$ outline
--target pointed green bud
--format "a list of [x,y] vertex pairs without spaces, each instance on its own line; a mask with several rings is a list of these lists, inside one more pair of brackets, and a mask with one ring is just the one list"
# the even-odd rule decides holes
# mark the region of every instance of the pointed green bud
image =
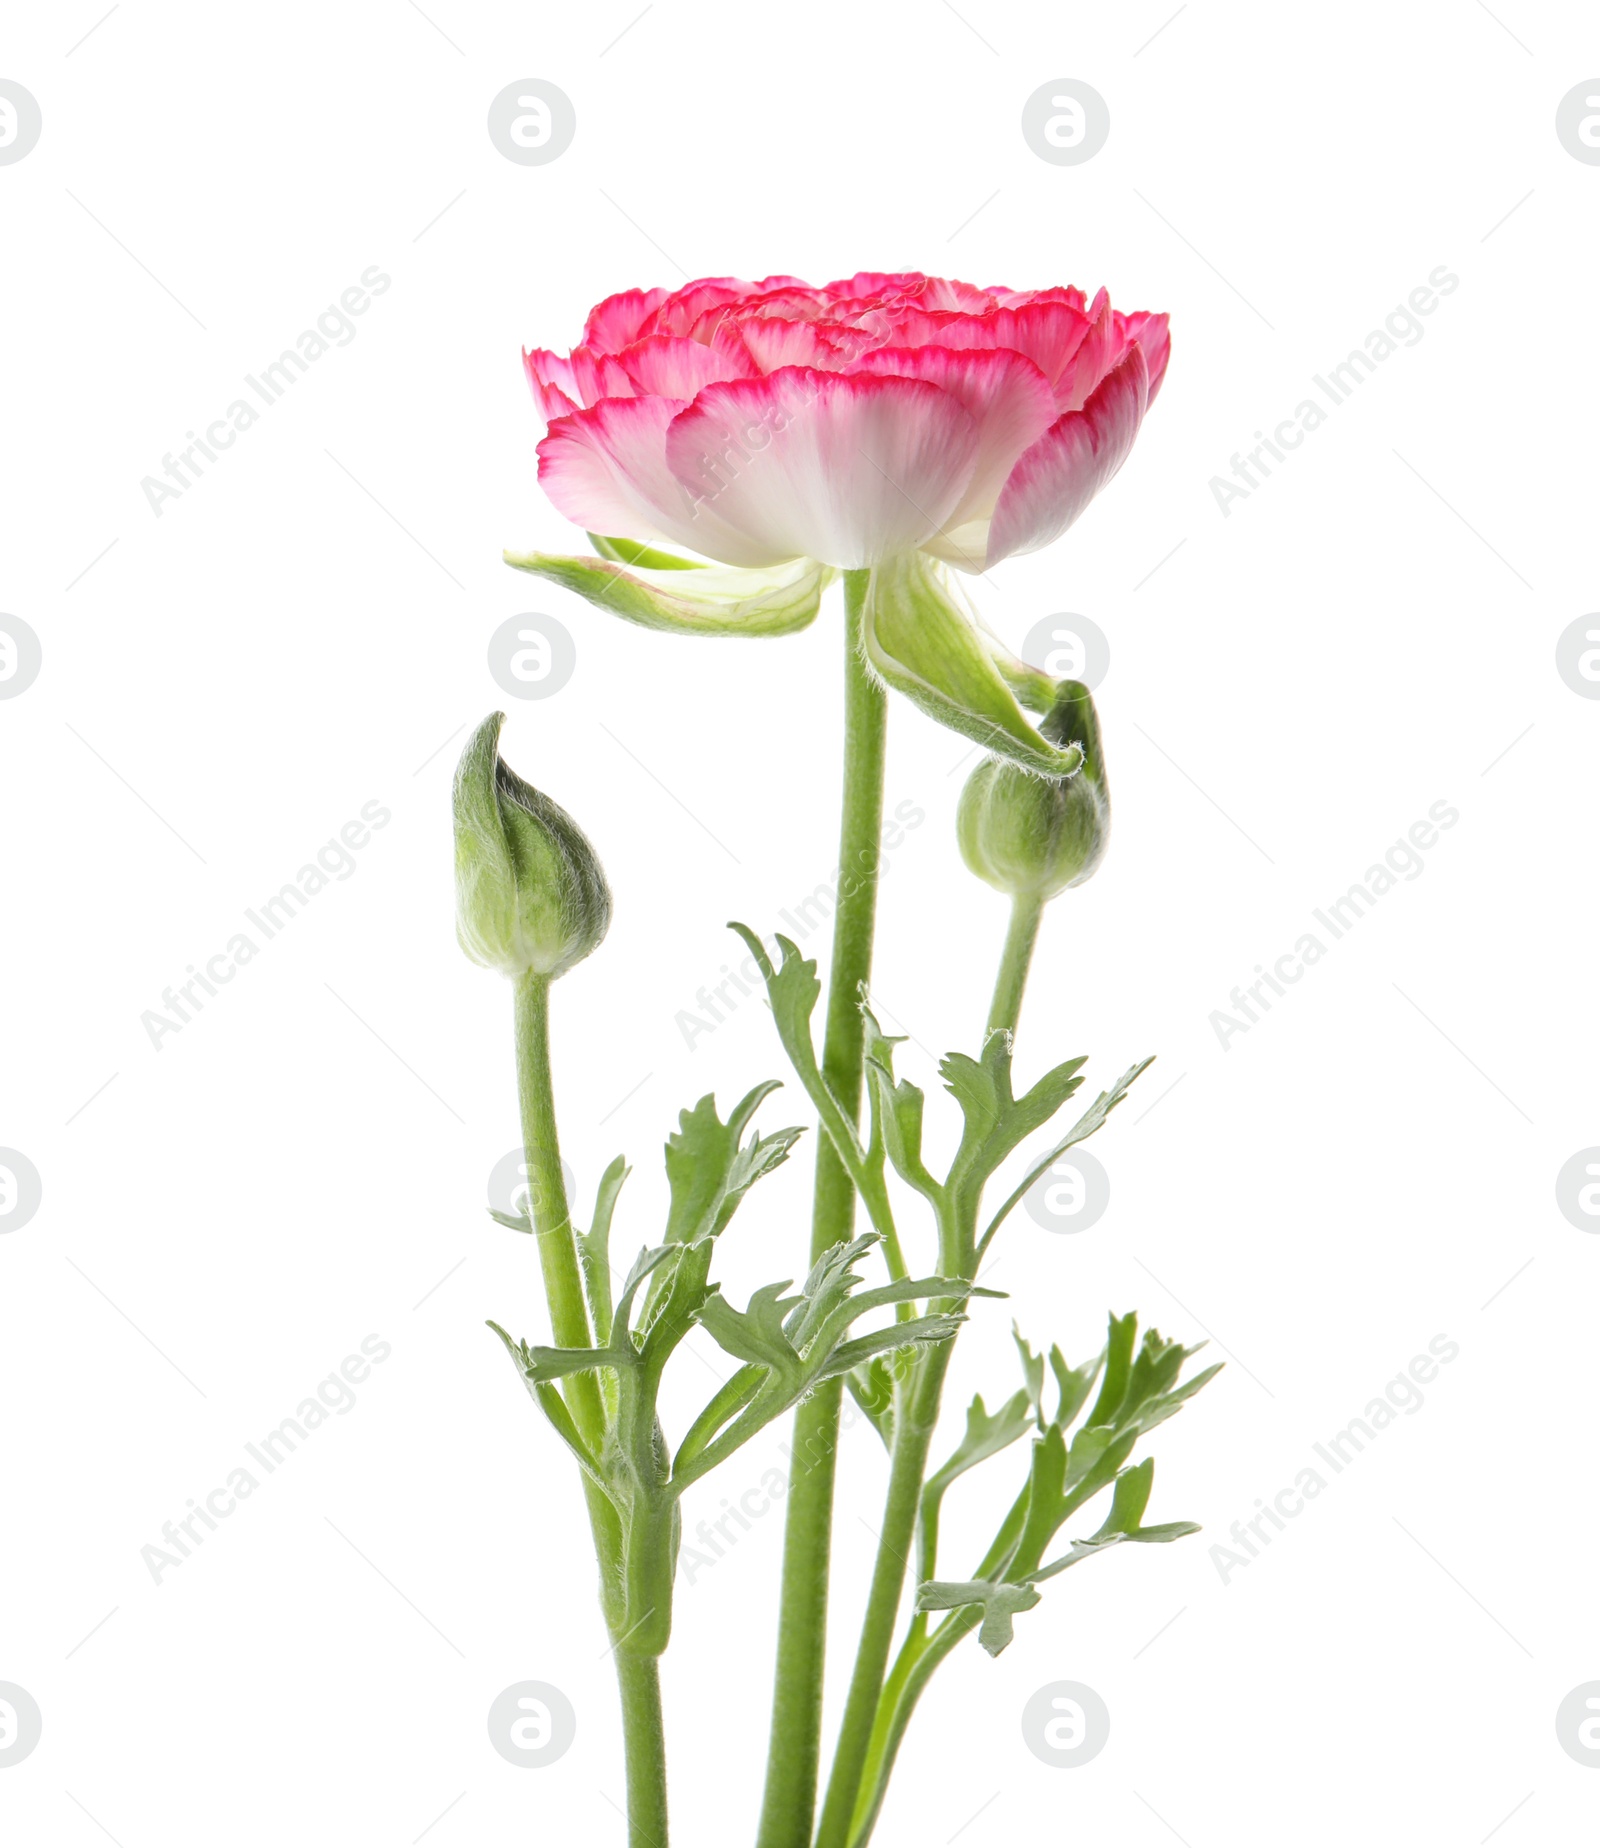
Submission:
[[528,972],[557,977],[597,948],[609,927],[613,899],[593,846],[566,812],[511,771],[499,756],[498,739],[506,714],[494,712],[475,732],[458,763],[453,790],[458,941],[470,960],[516,977]]
[[1077,681],[1063,681],[1056,684],[1054,702],[1039,731],[1050,744],[1063,750],[1076,744],[1082,751],[1082,768],[1067,776],[1040,775],[1002,758],[989,757],[970,777],[959,800],[957,822],[959,846],[967,866],[983,880],[1011,896],[1048,900],[1069,887],[1084,883],[1098,867],[1109,838],[1110,810],[1097,716],[1088,689]]

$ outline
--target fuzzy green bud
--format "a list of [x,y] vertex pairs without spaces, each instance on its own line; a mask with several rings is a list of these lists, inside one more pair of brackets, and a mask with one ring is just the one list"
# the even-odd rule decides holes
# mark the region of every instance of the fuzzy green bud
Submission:
[[494,712],[475,732],[458,763],[453,790],[458,942],[471,960],[516,978],[530,971],[550,978],[561,975],[597,947],[609,928],[613,900],[596,852],[575,822],[553,801],[517,776],[499,757],[498,739],[506,714]]
[[958,804],[957,825],[959,847],[969,870],[1007,895],[1045,901],[1091,877],[1103,857],[1109,836],[1110,812],[1097,715],[1087,687],[1076,681],[1057,682],[1054,705],[1038,729],[1046,739],[1063,749],[1077,744],[1082,754],[1081,768],[1066,777],[1043,776],[1004,759],[989,757],[968,779]]

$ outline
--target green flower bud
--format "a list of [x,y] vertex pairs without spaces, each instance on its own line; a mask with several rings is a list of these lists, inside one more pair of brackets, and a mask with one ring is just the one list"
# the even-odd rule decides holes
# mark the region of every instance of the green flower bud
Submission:
[[1097,716],[1088,689],[1077,681],[1061,681],[1056,685],[1054,705],[1038,729],[1050,743],[1064,749],[1075,744],[1082,750],[1082,768],[1068,776],[1039,775],[1005,759],[991,757],[978,767],[966,783],[958,804],[957,827],[961,855],[972,872],[1007,895],[1047,901],[1069,887],[1084,883],[1097,868],[1108,842],[1110,813]]
[[458,763],[453,792],[458,941],[471,960],[516,978],[528,972],[557,977],[597,948],[609,927],[613,899],[593,846],[564,810],[509,769],[499,756],[498,739],[506,714],[494,712],[475,732]]

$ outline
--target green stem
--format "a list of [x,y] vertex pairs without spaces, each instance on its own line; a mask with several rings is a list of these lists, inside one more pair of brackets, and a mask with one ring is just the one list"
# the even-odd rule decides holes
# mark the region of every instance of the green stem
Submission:
[[[863,1630],[815,1848],[853,1848],[877,1814],[901,1734],[928,1676],[954,1643],[920,1657],[886,1687],[885,1677],[917,1520],[928,1455],[954,1342],[952,1337],[918,1359],[913,1392],[907,1397],[913,1416],[896,1416],[889,1491]],[[1015,1031],[1043,911],[1043,901],[1034,895],[1015,897],[988,1018],[987,1034]],[[976,1195],[955,1209],[960,1223],[941,1226],[942,1263],[969,1276],[977,1261],[967,1217],[976,1218]],[[924,1570],[933,1571],[931,1546],[924,1549]]]
[[[589,1347],[594,1339],[562,1169],[553,1095],[549,1030],[550,978],[530,971],[517,982],[515,998],[516,1051],[525,1159],[529,1178],[530,1206],[554,1340],[557,1346]],[[664,1743],[656,1659],[618,1647],[614,1650],[621,1697],[628,1790],[629,1848],[668,1848]],[[625,1540],[617,1512],[595,1483],[585,1476],[584,1489],[599,1567],[602,1611],[613,1640],[626,1633]],[[607,1419],[595,1372],[569,1375],[563,1393],[577,1429],[594,1455],[603,1453]]]
[[1015,1033],[1043,910],[1043,901],[1036,896],[1018,895],[1013,900],[1009,925],[990,1008],[986,1037],[1000,1029]]
[[[809,1848],[818,1779],[832,1512],[842,1383],[832,1379],[797,1408],[787,1513],[769,1757],[757,1848]],[[876,912],[885,761],[886,699],[860,657],[860,621],[869,572],[846,572],[845,751],[837,902],[822,1070],[837,1099],[859,1121],[862,1086],[863,1024],[859,1010],[860,986],[870,978]],[[852,1235],[856,1193],[826,1136],[819,1137],[814,1192],[812,1259]]]
[[619,1649],[615,1652],[624,1726],[629,1848],[668,1848],[668,1820],[664,1742],[658,1658]]
[[848,1848],[850,1828],[871,1743],[916,1527],[920,1498],[952,1343],[944,1340],[918,1358],[911,1385],[896,1413],[889,1485],[865,1619],[816,1840],[816,1848]]

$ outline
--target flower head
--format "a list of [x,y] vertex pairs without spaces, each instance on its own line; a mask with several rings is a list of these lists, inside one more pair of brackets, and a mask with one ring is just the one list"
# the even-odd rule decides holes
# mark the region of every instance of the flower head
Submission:
[[590,315],[582,343],[566,356],[536,348],[523,356],[536,401],[551,428],[539,448],[541,485],[559,510],[588,530],[653,545],[681,546],[724,564],[761,569],[804,558],[839,569],[864,568],[919,549],[974,573],[1057,539],[1123,463],[1166,370],[1167,316],[1113,311],[1103,290],[1090,301],[1075,287],[1020,292],[910,274],[865,273],[815,289],[791,277],[695,281],[673,292],[632,290],[604,301]]

